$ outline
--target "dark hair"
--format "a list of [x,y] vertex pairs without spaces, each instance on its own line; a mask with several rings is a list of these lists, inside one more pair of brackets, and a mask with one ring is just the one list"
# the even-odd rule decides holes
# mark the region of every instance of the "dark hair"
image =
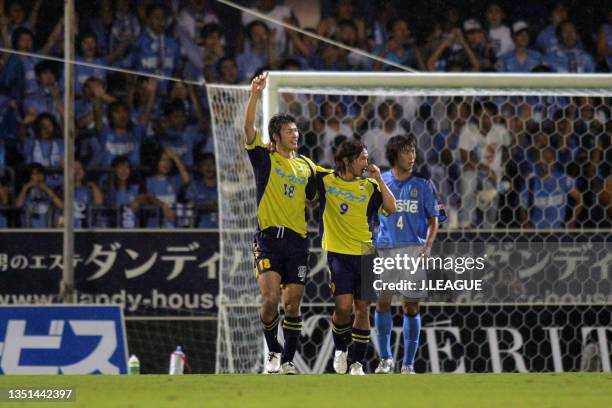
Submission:
[[36,138],[40,133],[42,120],[46,119],[50,120],[54,128],[52,138],[62,138],[62,131],[60,126],[58,122],[54,116],[49,113],[44,112],[38,115],[35,120],[33,126]]
[[56,78],[57,80],[58,74],[57,76],[56,64],[51,61],[42,61],[38,63],[34,66],[35,74],[37,77],[41,75],[45,72],[50,71]]
[[558,24],[555,30],[555,32],[557,39],[561,40],[561,36],[562,30],[565,25],[571,24],[577,32],[577,30],[576,26],[572,21],[568,20],[564,20]]
[[493,102],[489,101],[482,102],[478,101],[474,101],[473,110],[474,116],[479,117],[486,111],[490,116],[494,116],[498,114],[498,109],[497,105]]
[[200,35],[203,38],[205,38],[212,34],[217,33],[218,33],[223,36],[223,30],[221,26],[219,24],[215,23],[209,23],[205,25],[201,28]]
[[296,123],[296,119],[292,115],[288,114],[277,114],[270,119],[268,123],[268,131],[270,138],[271,142],[276,142],[273,137],[274,133],[280,135],[283,125],[292,123]]
[[531,69],[532,74],[533,73],[551,73],[555,71],[550,67],[547,65],[543,64],[539,64],[535,66]]
[[378,116],[382,118],[383,114],[383,110],[387,107],[388,111],[388,117],[392,117],[396,115],[398,119],[403,115],[403,109],[401,105],[391,99],[387,99],[378,106],[377,111]]
[[237,64],[234,58],[228,56],[224,56],[220,58],[219,59],[215,66],[216,71],[218,76],[221,77],[222,73],[222,67],[224,62],[230,60],[228,61],[232,61],[237,68]]
[[84,40],[88,38],[92,38],[96,40],[96,44],[97,46],[97,37],[95,33],[91,29],[87,29],[79,34],[77,41],[77,44],[79,52],[82,56],[82,49],[81,44]]
[[130,170],[130,175],[126,181],[126,185],[134,184],[134,172],[130,161],[128,157],[124,155],[114,157],[111,162],[111,166],[112,172],[107,178],[104,187],[105,194],[111,192],[111,188],[118,188],[118,180],[115,173],[116,168],[120,165],[124,164],[128,166]]
[[30,179],[33,173],[36,171],[44,175],[46,174],[46,172],[45,167],[41,164],[37,162],[33,162],[29,164],[28,164],[26,172],[28,180],[29,179]]
[[17,44],[21,36],[26,34],[31,36],[32,40],[34,40],[34,34],[30,29],[23,27],[17,27],[13,32],[11,38],[11,44],[13,48],[13,49],[17,49]]
[[392,31],[393,31],[395,24],[399,22],[405,22],[409,30],[410,30],[410,26],[406,20],[404,18],[400,17],[392,17],[387,23],[385,29],[386,27],[386,32],[389,33]]
[[283,60],[280,65],[280,69],[284,71],[289,69],[292,66],[296,66],[298,70],[301,70],[301,65],[299,61],[298,60],[294,58],[288,57]]
[[[117,100],[117,101],[110,103],[107,108],[106,112],[108,120],[109,127],[112,128],[114,127],[111,116],[114,111],[120,108],[122,108],[126,109],[128,113],[128,118],[129,116],[130,110],[129,106],[125,101],[121,100]],[[128,129],[130,129],[132,124],[130,119],[128,119]]]
[[345,171],[344,158],[348,159],[349,163],[350,163],[357,159],[361,154],[366,147],[361,141],[353,140],[346,140],[338,146],[334,159],[336,171],[341,172]]
[[343,27],[343,26],[352,28],[357,34],[358,30],[356,25],[353,20],[347,19],[342,19],[337,22],[338,29],[339,28]]
[[165,107],[163,112],[165,116],[169,116],[177,112],[183,112],[181,113],[187,114],[187,113],[184,102],[182,100],[178,99],[174,99],[167,103]]
[[203,152],[198,155],[197,161],[197,165],[198,167],[202,165],[205,161],[210,160],[211,160],[214,162],[216,160],[214,154],[209,152]]
[[386,145],[386,152],[385,154],[390,166],[395,166],[398,159],[399,154],[410,146],[413,146],[416,151],[417,143],[416,138],[414,134],[411,133],[406,135],[397,135],[390,138]]
[[248,37],[251,42],[253,41],[252,36],[252,32],[253,28],[259,25],[263,27],[268,34],[270,33],[270,29],[269,28],[263,21],[259,20],[254,20],[246,26],[246,32]]
[[146,7],[146,11],[145,14],[147,18],[151,16],[152,13],[156,10],[160,9],[166,16],[167,12],[167,9],[165,5],[159,2],[155,2],[151,4],[150,4]]

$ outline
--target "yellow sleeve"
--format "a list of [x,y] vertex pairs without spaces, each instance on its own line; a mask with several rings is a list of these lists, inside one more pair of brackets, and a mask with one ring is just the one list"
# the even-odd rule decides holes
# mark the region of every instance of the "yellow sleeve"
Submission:
[[315,173],[325,173],[330,174],[328,173],[333,173],[334,171],[333,169],[329,169],[318,165],[314,165]]
[[268,144],[263,143],[261,136],[261,134],[259,130],[258,131],[257,129],[255,138],[252,144],[245,144],[246,151],[247,150],[252,150],[257,147],[268,148]]

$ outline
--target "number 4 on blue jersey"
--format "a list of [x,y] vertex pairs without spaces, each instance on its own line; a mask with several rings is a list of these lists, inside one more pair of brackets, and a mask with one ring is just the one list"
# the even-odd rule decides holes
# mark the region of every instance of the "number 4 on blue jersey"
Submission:
[[441,200],[432,181],[419,175],[415,174],[404,180],[399,180],[394,177],[390,170],[381,175],[387,185],[396,198],[397,212],[389,216],[379,215],[380,224],[376,242],[377,246],[381,248],[392,248],[401,246],[405,244],[422,244],[426,242],[428,225],[428,220],[433,217],[438,217],[439,222],[445,221],[447,217]]

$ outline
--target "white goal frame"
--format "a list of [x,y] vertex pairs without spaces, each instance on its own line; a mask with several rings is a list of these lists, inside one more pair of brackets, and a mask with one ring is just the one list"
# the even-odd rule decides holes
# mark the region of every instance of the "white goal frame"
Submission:
[[458,90],[457,94],[466,94],[468,89],[476,90],[480,89],[497,90],[500,95],[518,94],[524,95],[533,90],[552,89],[556,89],[556,94],[560,95],[559,90],[567,89],[569,95],[576,95],[579,89],[612,96],[612,74],[531,74],[509,73],[398,73],[358,72],[270,71],[267,85],[262,94],[262,135],[268,136],[267,123],[272,116],[278,112],[279,93],[285,88],[297,88],[301,89],[312,88],[365,88],[369,89],[382,88],[387,92],[392,88],[407,94],[406,89],[415,89],[429,90],[423,94],[434,95],[440,93],[433,90]]

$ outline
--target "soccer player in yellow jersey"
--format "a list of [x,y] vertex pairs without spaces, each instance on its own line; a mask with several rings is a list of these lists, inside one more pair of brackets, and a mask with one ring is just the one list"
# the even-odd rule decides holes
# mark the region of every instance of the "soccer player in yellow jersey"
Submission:
[[[246,110],[244,128],[246,136],[245,144],[249,159],[254,170],[258,208],[257,213],[258,226],[255,236],[255,271],[262,297],[261,316],[264,334],[269,351],[264,370],[269,373],[298,374],[292,362],[302,327],[300,305],[306,283],[308,247],[306,213],[306,200],[316,196],[315,163],[297,153],[299,134],[294,118],[285,114],[279,114],[272,117],[268,124],[270,143],[265,145],[255,125],[257,103],[267,83],[267,73],[252,79],[251,93]],[[277,339],[278,328],[280,317],[278,311],[281,284],[284,315],[282,326],[285,341],[282,349]]]
[[[386,185],[377,166],[368,163],[368,153],[366,148],[360,141],[345,141],[339,147],[335,156],[335,172],[318,167],[316,176],[320,205],[322,240],[322,246],[328,253],[328,264],[331,274],[331,288],[335,303],[335,310],[332,317],[332,330],[335,349],[333,366],[337,373],[345,374],[350,363],[349,371],[350,375],[364,375],[363,364],[370,335],[369,309],[372,297],[368,297],[365,292],[367,284],[362,274],[372,274],[372,265],[375,254],[373,243],[373,230],[378,221],[378,214],[381,208],[390,215],[396,211],[395,198]],[[367,169],[371,173],[371,178],[363,177]],[[354,308],[355,317],[351,327],[351,316]],[[350,338],[353,342],[349,350]]]

